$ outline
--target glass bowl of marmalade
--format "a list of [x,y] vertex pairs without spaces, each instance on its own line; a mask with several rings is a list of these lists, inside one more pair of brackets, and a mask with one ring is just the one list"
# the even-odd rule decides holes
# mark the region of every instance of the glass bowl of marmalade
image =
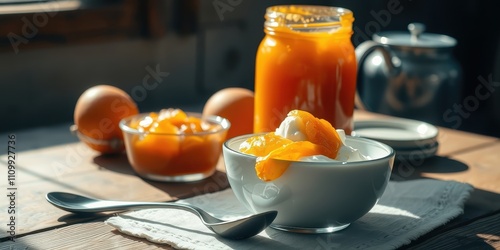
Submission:
[[202,180],[210,176],[215,172],[217,164],[221,156],[222,144],[225,140],[227,132],[230,127],[230,122],[225,118],[217,116],[204,116],[200,113],[185,112],[180,109],[164,109],[158,112],[143,113],[122,119],[119,124],[124,136],[124,141],[128,160],[136,173],[143,178],[156,181],[179,182],[185,182]]

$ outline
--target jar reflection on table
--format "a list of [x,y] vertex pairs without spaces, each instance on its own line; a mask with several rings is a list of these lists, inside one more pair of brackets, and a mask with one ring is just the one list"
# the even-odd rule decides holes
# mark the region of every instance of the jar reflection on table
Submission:
[[290,110],[299,109],[308,111],[317,117],[327,120],[336,128],[343,129],[349,134],[352,130],[353,122],[354,98],[356,87],[356,59],[353,45],[350,39],[352,34],[353,13],[349,10],[335,7],[317,6],[274,6],[268,8],[266,13],[265,31],[266,35],[259,46],[256,59],[254,132],[268,132],[276,129]]

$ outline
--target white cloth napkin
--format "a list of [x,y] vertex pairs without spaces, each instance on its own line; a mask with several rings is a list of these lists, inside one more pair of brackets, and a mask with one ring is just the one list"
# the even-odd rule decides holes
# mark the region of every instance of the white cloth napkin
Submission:
[[[133,236],[144,238],[155,243],[167,244],[175,248],[184,249],[316,249],[393,249],[407,244],[412,240],[451,220],[463,212],[464,204],[473,189],[472,185],[451,181],[444,181],[423,179],[403,182],[389,182],[388,187],[376,206],[367,214],[343,230],[328,234],[304,234],[290,233],[268,228],[258,235],[245,240],[238,241],[225,239],[217,236],[203,225],[195,215],[181,210],[163,209],[145,209],[124,214],[109,218],[105,223],[114,227],[123,233]],[[207,194],[179,201],[202,207],[216,216],[227,219],[250,214],[236,199],[231,189],[227,189],[219,192]]]

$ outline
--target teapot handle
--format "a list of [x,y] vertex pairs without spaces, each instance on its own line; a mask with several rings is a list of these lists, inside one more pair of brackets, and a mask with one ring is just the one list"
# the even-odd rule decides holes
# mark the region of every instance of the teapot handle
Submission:
[[[388,72],[391,76],[399,74],[400,70],[400,61],[396,62],[392,60],[392,56],[390,52],[387,47],[382,44],[369,40],[362,43],[356,47],[355,51],[357,62],[357,89],[360,87],[361,80],[361,75],[360,73],[362,69],[363,64],[367,56],[376,50],[379,50],[384,58],[384,62],[388,68]],[[358,91],[356,89],[355,98],[355,106],[359,109],[363,110],[367,110],[359,95]]]

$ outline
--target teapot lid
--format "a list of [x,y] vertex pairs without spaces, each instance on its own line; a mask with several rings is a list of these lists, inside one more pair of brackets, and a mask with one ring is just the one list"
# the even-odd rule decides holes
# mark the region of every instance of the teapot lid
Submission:
[[438,34],[428,33],[424,33],[425,29],[425,25],[420,23],[411,23],[407,26],[410,33],[402,32],[384,32],[378,33],[373,35],[373,40],[382,44],[401,46],[417,47],[426,48],[441,48],[454,47],[456,44],[456,40],[449,36]]

